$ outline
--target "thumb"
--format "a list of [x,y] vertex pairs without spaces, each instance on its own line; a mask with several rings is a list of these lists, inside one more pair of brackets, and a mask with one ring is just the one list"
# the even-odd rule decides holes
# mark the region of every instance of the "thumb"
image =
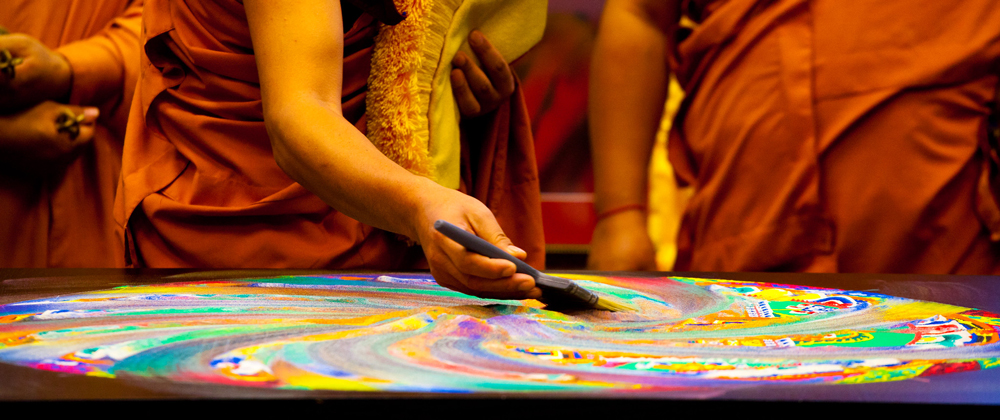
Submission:
[[21,33],[0,36],[0,50],[6,50],[10,56],[8,57],[13,59],[30,60],[34,54],[32,46],[40,43],[36,38]]
[[74,115],[83,117],[78,124],[78,133],[74,141],[78,146],[90,142],[93,138],[95,134],[96,122],[100,114],[99,108],[93,107],[67,106]]
[[514,245],[493,217],[489,217],[488,220],[483,220],[476,224],[474,228],[476,233],[481,237],[496,246],[512,255],[516,258],[523,260],[527,256],[525,251]]
[[84,118],[81,124],[94,124],[99,116],[101,111],[95,107],[83,107],[71,106],[72,111],[77,115],[83,115]]
[[508,253],[521,260],[525,260],[527,256],[526,251],[512,244],[507,247]]
[[18,33],[12,34],[9,33],[0,35],[0,49],[6,49],[10,52],[16,54],[21,53],[25,48],[28,36],[24,34]]

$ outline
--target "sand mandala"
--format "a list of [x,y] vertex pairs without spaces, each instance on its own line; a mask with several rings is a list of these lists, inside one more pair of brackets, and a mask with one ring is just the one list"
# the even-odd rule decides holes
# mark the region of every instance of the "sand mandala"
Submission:
[[0,305],[0,362],[52,371],[106,377],[142,377],[181,383],[204,383],[281,389],[428,392],[509,392],[530,391],[632,393],[795,384],[853,384],[902,380],[1000,366],[1000,315],[974,309],[863,292],[754,282],[684,278],[639,278],[568,276],[605,297],[627,301],[639,310],[629,313],[582,311],[563,313],[547,310],[537,301],[502,301],[478,299],[437,286],[427,274],[298,276],[140,285]]

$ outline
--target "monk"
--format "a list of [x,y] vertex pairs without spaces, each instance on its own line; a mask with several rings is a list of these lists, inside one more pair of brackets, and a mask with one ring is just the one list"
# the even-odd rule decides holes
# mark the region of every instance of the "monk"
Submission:
[[[680,182],[696,188],[682,218],[677,271],[782,271],[994,274],[1000,271],[1000,214],[997,209],[996,146],[988,135],[988,121],[996,100],[1000,62],[1000,3],[992,0],[948,1],[779,0],[608,0],[592,65],[591,115],[596,184],[595,210],[603,216],[595,229],[591,265],[600,269],[642,269],[650,266],[653,251],[645,232],[646,166],[670,71],[674,71],[686,94],[669,139],[669,158]],[[685,15],[698,24],[694,30],[679,30],[677,23]]]
[[[435,231],[431,225],[440,219],[462,226],[522,259],[530,257],[505,234],[521,224],[532,231],[513,238],[528,245],[538,265],[542,245],[537,180],[530,147],[530,133],[522,98],[507,64],[483,36],[474,31],[469,40],[483,65],[482,69],[463,53],[455,57],[452,80],[468,144],[463,146],[463,183],[458,191],[409,172],[386,157],[365,136],[365,98],[377,23],[395,24],[403,19],[390,1],[186,1],[151,0],[146,2],[141,77],[132,111],[115,214],[126,249],[125,264],[134,267],[250,267],[402,270],[428,266],[440,285],[482,297],[533,298],[541,293],[529,276],[516,274],[513,263],[477,256]],[[506,220],[510,229],[501,228],[498,219]]]
[[0,36],[0,52],[7,51],[13,64],[0,75],[0,267],[115,267],[121,248],[115,234],[112,207],[120,169],[125,126],[138,71],[138,45],[142,0],[4,0],[0,5],[0,25],[11,33]]

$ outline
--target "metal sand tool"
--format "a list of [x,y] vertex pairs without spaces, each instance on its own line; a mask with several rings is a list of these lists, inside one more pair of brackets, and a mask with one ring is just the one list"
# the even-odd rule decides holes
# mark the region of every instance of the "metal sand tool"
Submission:
[[15,75],[15,66],[20,65],[23,61],[23,59],[19,57],[13,57],[11,53],[6,49],[0,49],[0,73],[6,75],[8,79],[13,79]]
[[75,139],[78,137],[80,130],[80,123],[84,122],[85,116],[82,114],[76,115],[71,111],[66,109],[61,112],[56,121],[57,129],[58,132],[66,132],[70,135],[71,139]]
[[[15,75],[15,66],[23,63],[23,59],[19,57],[13,57],[9,50],[5,49],[0,49],[0,73],[6,75],[8,79],[13,79]],[[2,26],[0,26],[0,35],[5,35],[10,34],[8,30]]]
[[545,274],[481,238],[443,220],[438,220],[433,224],[436,230],[473,252],[492,258],[508,260],[515,264],[518,273],[527,274],[533,277],[537,286],[543,291],[543,298],[546,302],[557,306],[584,307],[613,311],[636,310],[629,305],[601,297],[570,280]]

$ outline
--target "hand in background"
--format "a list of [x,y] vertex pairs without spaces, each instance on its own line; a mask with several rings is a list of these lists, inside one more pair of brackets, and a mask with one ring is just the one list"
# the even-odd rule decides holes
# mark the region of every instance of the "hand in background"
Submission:
[[522,260],[527,256],[524,251],[514,246],[504,233],[487,207],[474,198],[453,190],[440,187],[426,198],[424,208],[417,212],[414,224],[433,276],[440,285],[460,292],[485,298],[504,299],[533,299],[541,296],[541,290],[535,287],[533,278],[525,274],[515,274],[516,266],[509,261],[489,258],[467,250],[433,228],[435,220],[444,220],[475,234]]
[[70,65],[62,55],[48,48],[35,38],[22,34],[12,34],[8,35],[0,35],[0,49],[6,49],[12,57],[24,60],[14,68],[14,78],[0,73],[0,113],[9,113],[23,110],[45,100],[56,101],[65,101],[71,89],[72,73]]
[[453,91],[462,115],[466,117],[475,117],[491,112],[511,96],[515,88],[514,76],[508,64],[492,44],[478,30],[472,32],[469,37],[469,43],[484,68],[480,68],[462,51],[458,52],[452,62],[453,68],[451,75]]
[[[90,143],[94,136],[95,124],[99,112],[97,108],[66,105],[50,101],[45,101],[24,111],[9,115],[0,116],[0,160],[4,165],[24,172],[43,173],[52,167],[69,162],[82,147]],[[66,109],[77,116],[84,115],[83,120],[79,124],[78,134],[74,139],[68,131],[59,131],[56,122]]]
[[655,252],[655,248],[647,232],[646,213],[639,211],[630,211],[613,215],[599,221],[595,228],[588,258],[587,269],[603,271],[649,271],[657,269]]

